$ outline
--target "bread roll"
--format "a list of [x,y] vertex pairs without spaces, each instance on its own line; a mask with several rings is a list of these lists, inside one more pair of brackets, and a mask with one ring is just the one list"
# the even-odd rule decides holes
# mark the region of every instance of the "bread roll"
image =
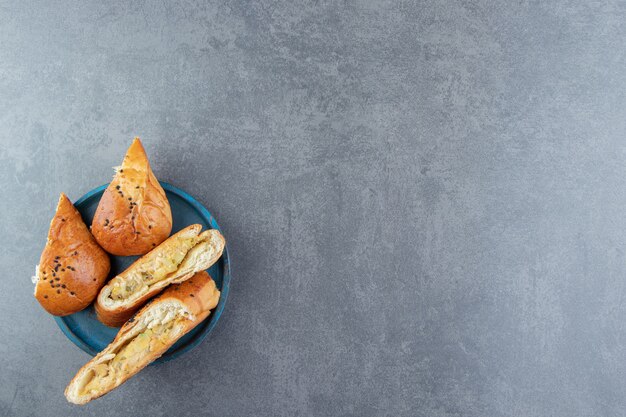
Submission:
[[218,303],[220,294],[211,278],[204,270],[183,283],[170,287],[139,312],[122,327],[112,343],[80,369],[64,391],[68,401],[75,404],[84,404],[109,392],[120,385],[168,350],[177,340],[204,320]]
[[156,248],[133,263],[130,267],[107,283],[101,290],[96,300],[95,307],[98,318],[105,325],[114,327],[122,324],[139,308],[150,298],[172,283],[179,283],[189,278],[199,271],[207,269],[215,263],[221,255],[225,245],[224,237],[214,228],[200,233],[202,226],[197,224],[187,227],[172,236]]
[[92,232],[100,245],[109,253],[120,256],[143,255],[162,242],[169,236],[172,226],[172,218],[170,206],[163,189],[154,175],[151,169],[144,149],[139,138],[135,138],[128,150],[121,166],[116,168],[116,173],[112,181],[106,189],[96,210],[91,227]]
[[46,311],[57,316],[63,316],[75,313],[87,307],[94,299],[107,278],[110,268],[110,261],[108,255],[96,242],[84,223],[80,214],[72,204],[66,195],[62,193],[57,204],[56,212],[51,222],[45,247],[41,255],[33,280],[36,284],[34,293],[35,297]]

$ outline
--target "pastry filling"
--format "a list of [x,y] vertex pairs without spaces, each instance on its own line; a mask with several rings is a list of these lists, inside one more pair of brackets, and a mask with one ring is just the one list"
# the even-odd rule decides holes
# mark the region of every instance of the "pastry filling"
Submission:
[[212,256],[218,249],[209,234],[203,233],[197,236],[179,238],[179,243],[166,252],[162,250],[156,249],[144,256],[141,265],[130,270],[122,277],[115,277],[109,285],[111,289],[106,300],[109,305],[120,304],[129,299],[138,298],[149,291],[153,286],[162,281],[182,276],[194,272],[196,264],[203,258]]
[[124,377],[134,374],[150,363],[155,358],[150,358],[150,354],[155,353],[159,356],[178,338],[185,325],[186,321],[190,319],[190,315],[182,306],[166,305],[154,314],[148,314],[129,331],[134,335],[117,346],[113,350],[102,356],[102,360],[87,370],[82,378],[78,395],[87,395],[96,394],[113,386],[119,385]]
[[32,283],[36,285],[38,283],[39,279],[39,263],[35,268],[35,275],[30,277],[32,278],[31,279]]

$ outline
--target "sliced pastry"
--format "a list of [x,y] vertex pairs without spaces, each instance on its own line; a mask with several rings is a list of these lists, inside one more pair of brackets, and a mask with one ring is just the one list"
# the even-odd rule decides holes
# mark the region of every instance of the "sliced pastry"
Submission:
[[185,281],[199,271],[205,270],[212,266],[221,256],[225,246],[225,240],[218,230],[212,229],[201,232],[202,226],[198,224],[193,224],[173,235],[151,251],[137,260],[123,272],[109,281],[101,290],[96,300],[95,307],[98,319],[107,326],[116,327],[122,324],[150,298],[169,285]]
[[109,392],[120,385],[167,351],[177,340],[204,320],[218,303],[220,294],[213,280],[205,271],[201,271],[180,285],[171,286],[142,309],[122,327],[112,343],[81,368],[66,388],[65,395],[68,401],[75,404],[84,404]]

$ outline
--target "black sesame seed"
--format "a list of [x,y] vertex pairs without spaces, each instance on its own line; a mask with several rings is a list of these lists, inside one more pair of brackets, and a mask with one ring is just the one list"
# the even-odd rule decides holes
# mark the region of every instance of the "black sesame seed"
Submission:
[[75,294],[73,291],[69,293],[72,295],[76,295]]
[[123,169],[120,169],[120,172],[123,172]]
[[132,197],[128,197],[128,200],[131,201],[132,199]]
[[64,284],[61,285],[62,288],[66,288],[66,285]]
[[135,189],[139,189],[141,187],[137,186],[136,185]]
[[60,219],[63,221],[61,222],[65,222],[65,219],[64,218]]
[[55,259],[60,259],[60,256],[55,256]]
[[96,280],[94,277],[93,281],[95,282]]
[[150,229],[152,229],[152,226],[150,225],[147,227]]
[[64,268],[60,270],[63,272],[65,272],[65,268]]
[[47,299],[49,297],[47,295],[43,295],[45,296],[43,297]]
[[191,297],[195,298],[194,294],[190,294]]
[[78,255],[78,252],[76,251],[75,250],[74,255]]
[[56,277],[55,280],[56,281],[60,281],[60,277]]
[[57,294],[60,294],[61,291],[57,289]]
[[119,185],[117,185],[116,188],[118,190],[122,187]]
[[154,243],[152,243],[152,246],[154,247],[157,245]]

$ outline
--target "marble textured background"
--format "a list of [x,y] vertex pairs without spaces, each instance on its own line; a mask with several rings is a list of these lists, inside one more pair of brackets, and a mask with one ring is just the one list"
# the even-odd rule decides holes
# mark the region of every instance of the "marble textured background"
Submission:
[[[0,0],[0,259],[0,416],[248,416],[626,416],[626,83],[626,4],[622,1],[295,1],[227,2],[191,1],[133,2]],[[80,408],[67,405],[61,391],[88,356],[71,344],[33,299],[30,281],[60,191],[74,199],[109,179],[134,134],[143,138],[157,176],[194,194],[214,213],[229,240],[235,270],[228,306],[214,333],[196,350],[175,361],[145,371],[106,398]]]

